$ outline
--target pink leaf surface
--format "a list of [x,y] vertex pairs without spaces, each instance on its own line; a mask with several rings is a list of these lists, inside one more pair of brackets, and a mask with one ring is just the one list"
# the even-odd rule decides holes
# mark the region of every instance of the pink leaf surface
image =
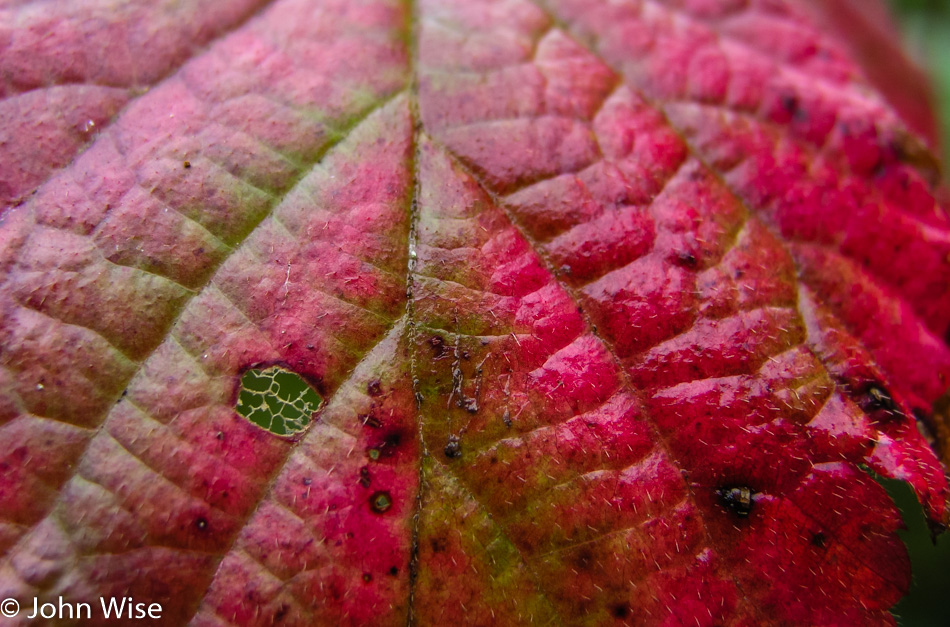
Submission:
[[[775,0],[417,0],[232,0],[228,2],[0,2],[0,203],[0,598],[85,601],[117,595],[162,604],[164,623],[197,625],[886,624],[911,579],[897,510],[866,470],[909,482],[936,528],[948,522],[945,471],[919,429],[944,433],[935,412],[950,389],[950,215],[936,198],[937,164],[915,131],[869,83],[847,48],[805,4]],[[244,372],[274,365],[299,373],[325,400],[304,432],[280,438],[234,411]]]

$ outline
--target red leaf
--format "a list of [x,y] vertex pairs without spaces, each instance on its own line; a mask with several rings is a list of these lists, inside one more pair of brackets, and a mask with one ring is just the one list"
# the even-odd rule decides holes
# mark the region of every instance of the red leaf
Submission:
[[[17,599],[26,613],[38,602],[90,603],[93,622],[104,622],[99,596],[161,604],[167,624],[769,624],[887,624],[911,577],[894,505],[864,469],[909,482],[936,527],[947,522],[945,472],[916,425],[941,431],[933,409],[946,399],[950,369],[950,215],[935,198],[936,161],[834,40],[799,5],[777,1],[421,0],[412,6],[392,0],[8,5],[0,64],[6,77],[0,162],[4,208],[0,228],[0,597]],[[239,403],[289,404],[260,389],[238,400],[247,371],[296,373],[314,388],[285,437],[251,423]]]

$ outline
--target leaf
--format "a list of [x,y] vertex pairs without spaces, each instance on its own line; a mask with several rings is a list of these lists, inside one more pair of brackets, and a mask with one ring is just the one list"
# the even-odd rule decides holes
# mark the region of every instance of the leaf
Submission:
[[[7,205],[0,221],[0,474],[0,596],[22,603],[124,597],[161,604],[168,624],[886,624],[910,577],[897,510],[866,470],[910,483],[935,528],[948,522],[945,472],[918,429],[918,421],[947,442],[939,417],[950,372],[950,217],[935,198],[936,160],[801,7],[780,2],[548,0],[276,1],[6,6],[3,165]],[[275,434],[242,417],[242,377],[273,368],[307,382],[313,419],[295,435]],[[125,45],[103,46],[107,33],[121,33]]]

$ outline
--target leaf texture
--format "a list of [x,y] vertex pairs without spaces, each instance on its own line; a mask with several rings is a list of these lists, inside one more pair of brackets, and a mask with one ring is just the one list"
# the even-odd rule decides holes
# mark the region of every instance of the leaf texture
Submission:
[[[220,625],[557,624],[894,624],[889,610],[908,588],[910,574],[894,505],[866,470],[910,483],[935,528],[948,522],[945,471],[917,426],[946,438],[935,412],[950,389],[950,216],[936,198],[937,165],[928,150],[803,4],[770,0],[417,0],[276,0],[265,2],[5,3],[0,188],[0,441],[0,598],[87,601],[113,596],[163,604],[166,624]],[[324,401],[303,433],[279,438],[235,412],[243,373],[277,365],[306,379]]]

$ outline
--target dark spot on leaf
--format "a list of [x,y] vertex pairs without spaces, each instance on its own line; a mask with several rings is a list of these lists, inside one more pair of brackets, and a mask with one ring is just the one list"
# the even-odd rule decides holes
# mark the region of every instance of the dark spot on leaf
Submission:
[[391,495],[385,491],[377,491],[370,498],[370,506],[373,512],[381,514],[390,509],[393,503]]
[[630,606],[625,603],[621,603],[614,605],[611,609],[611,613],[614,617],[619,619],[623,619],[628,617],[630,613]]
[[441,536],[430,539],[430,543],[433,553],[441,553],[446,551],[448,547],[448,543],[446,538]]
[[593,555],[589,549],[584,549],[580,551],[574,561],[576,566],[578,570],[587,570],[590,566],[593,561]]
[[363,573],[362,578],[363,582],[368,584],[372,582],[372,575],[369,573]]
[[428,342],[433,352],[433,356],[437,359],[443,357],[445,353],[445,344],[443,338],[439,336],[432,336]]
[[276,624],[283,621],[290,609],[289,605],[282,604],[278,609],[274,616],[273,622]]
[[454,459],[460,457],[462,453],[460,440],[457,435],[450,435],[448,442],[444,449],[444,453],[447,458]]
[[878,420],[883,420],[900,418],[904,417],[904,413],[889,391],[881,385],[876,383],[873,383],[865,389],[861,403],[862,409],[873,417]]
[[397,576],[399,572],[399,570],[397,566],[392,566],[389,570],[389,574],[392,576]]
[[793,94],[786,94],[781,97],[781,105],[785,111],[793,116],[793,117],[797,115],[800,109],[800,102],[797,96]]
[[359,482],[362,487],[367,488],[371,485],[371,477],[370,472],[367,466],[361,467],[359,472],[360,476]]
[[367,392],[370,396],[375,397],[379,396],[381,393],[381,384],[379,379],[375,379],[367,384]]
[[189,169],[192,167],[191,162],[186,160],[186,161],[183,162],[183,168],[188,169]]
[[821,548],[825,547],[826,541],[826,537],[824,533],[819,531],[813,534],[811,540],[812,545]]
[[753,503],[751,489],[746,486],[729,486],[715,490],[721,503],[740,517],[747,517],[751,511]]
[[384,438],[383,442],[383,446],[386,447],[396,448],[401,444],[403,439],[403,435],[401,431],[392,431]]
[[676,261],[682,266],[689,269],[694,269],[698,267],[699,261],[697,257],[692,252],[686,251],[682,251],[676,254]]
[[382,423],[375,417],[371,415],[360,415],[359,418],[363,425],[373,428],[378,428],[382,426]]

